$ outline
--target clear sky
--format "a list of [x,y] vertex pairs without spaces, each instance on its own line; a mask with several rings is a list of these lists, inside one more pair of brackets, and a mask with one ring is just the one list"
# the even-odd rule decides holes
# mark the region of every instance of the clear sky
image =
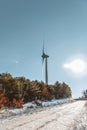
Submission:
[[5,72],[11,73],[13,77],[14,76],[23,76],[30,79],[31,80],[39,80],[39,81],[43,80],[42,71],[42,62],[41,55],[42,53],[43,39],[45,43],[45,52],[50,56],[48,60],[49,82],[49,84],[53,84],[57,81],[62,82],[66,82],[71,88],[74,96],[76,97],[81,95],[82,90],[87,89],[87,71],[86,73],[87,67],[86,69],[87,63],[87,31],[87,0],[0,0],[0,73]]

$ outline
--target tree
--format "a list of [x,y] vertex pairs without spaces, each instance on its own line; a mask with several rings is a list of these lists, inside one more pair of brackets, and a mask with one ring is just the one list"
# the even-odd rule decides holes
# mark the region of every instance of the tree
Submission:
[[87,98],[87,90],[84,90],[83,93],[83,97],[86,98]]
[[0,94],[0,108],[5,107],[9,105],[9,100],[4,94]]
[[12,99],[15,98],[17,91],[17,90],[14,78],[8,73],[2,73],[0,77],[0,83],[2,86],[2,91],[1,91],[5,96],[9,98],[10,101],[14,100]]
[[[21,99],[24,99],[24,102],[34,101],[35,99],[46,100],[50,100],[54,98],[57,98],[55,99],[70,97],[71,95],[71,90],[69,86],[66,83],[62,82],[64,83],[59,83],[59,81],[55,81],[57,82],[53,85],[49,85],[45,84],[42,82],[36,81],[38,80],[33,81],[29,81],[31,80],[24,78],[26,77],[12,77],[12,75],[8,73],[4,73],[0,74],[0,94],[3,94],[7,99],[8,97],[9,103],[9,104],[13,104],[13,99],[16,106],[18,104],[20,107],[20,103]],[[2,99],[6,99],[5,98],[1,98],[1,105],[2,103]],[[86,96],[86,92],[84,92],[85,97]],[[4,105],[6,105],[5,103]]]
[[45,98],[45,100],[51,100],[51,93],[50,95],[49,91],[47,87],[44,87],[44,89],[42,91],[43,98]]
[[71,97],[71,90],[69,86],[65,83],[63,82],[62,84],[63,88],[62,89],[63,93],[63,97],[68,98],[66,97]]
[[61,98],[66,98],[71,96],[71,90],[69,86],[65,83],[63,82],[64,83],[59,83],[58,80],[55,84],[55,98],[58,98],[56,99]]

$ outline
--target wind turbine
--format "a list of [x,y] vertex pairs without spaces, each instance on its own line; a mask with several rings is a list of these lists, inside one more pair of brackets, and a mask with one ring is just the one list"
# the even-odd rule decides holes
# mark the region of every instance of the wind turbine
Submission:
[[42,57],[42,64],[43,64],[45,60],[45,83],[48,84],[48,65],[47,62],[48,64],[47,60],[48,56],[49,57],[46,53],[45,55],[44,48],[44,44],[43,44]]

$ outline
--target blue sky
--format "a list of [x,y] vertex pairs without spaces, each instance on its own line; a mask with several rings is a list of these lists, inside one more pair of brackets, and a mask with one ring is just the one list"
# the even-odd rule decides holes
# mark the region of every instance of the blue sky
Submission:
[[[66,82],[71,88],[74,96],[76,97],[81,95],[82,90],[87,89],[87,79],[86,81],[87,74],[81,75],[73,73],[68,69],[63,67],[63,65],[67,62],[71,62],[76,59],[78,59],[78,58],[82,60],[86,63],[87,51],[87,1],[85,0],[0,0],[0,73],[5,72],[11,73],[14,76],[23,76],[30,79],[31,80],[36,80],[36,79],[40,81],[43,80],[42,73],[42,62],[41,55],[42,53],[43,39],[45,43],[45,52],[50,56],[48,60],[49,82],[49,84],[53,84],[57,81],[62,82]],[[86,68],[84,71],[86,72]],[[86,58],[81,58],[84,57]]]

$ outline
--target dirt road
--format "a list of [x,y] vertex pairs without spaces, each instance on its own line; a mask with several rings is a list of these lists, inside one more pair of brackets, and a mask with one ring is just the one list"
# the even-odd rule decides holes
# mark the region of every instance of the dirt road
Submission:
[[76,102],[64,104],[51,107],[46,108],[46,110],[45,110],[31,114],[29,113],[22,114],[19,116],[11,117],[7,119],[4,119],[0,120],[0,125],[1,123],[0,130],[87,130],[87,111],[86,107],[87,107],[85,104],[86,104],[86,101],[76,101]]

